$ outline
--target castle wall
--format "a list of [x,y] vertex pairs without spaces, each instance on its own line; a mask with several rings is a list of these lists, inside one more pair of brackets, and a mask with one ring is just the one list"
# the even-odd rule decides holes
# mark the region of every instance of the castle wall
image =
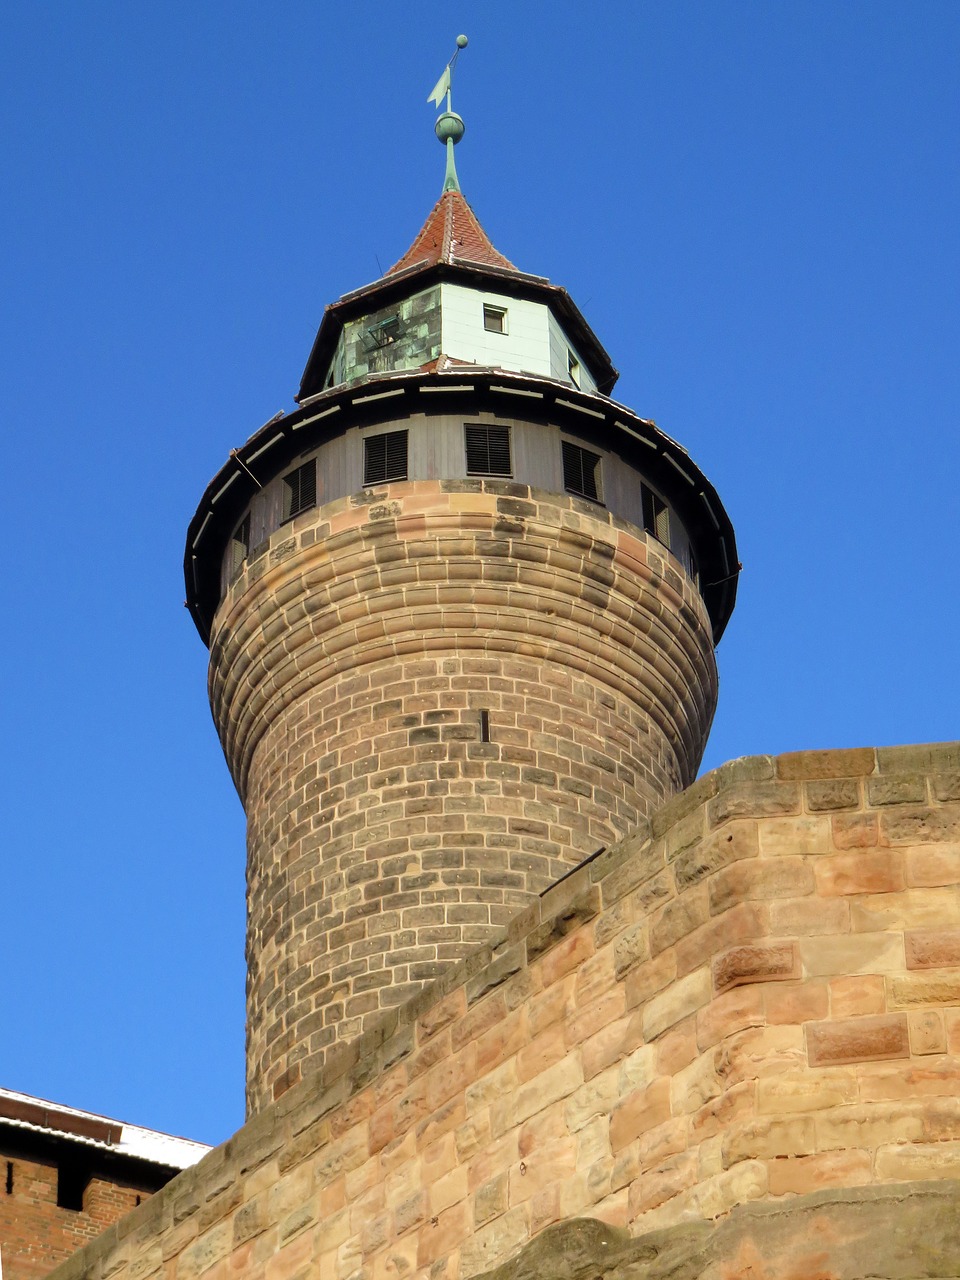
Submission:
[[211,658],[211,699],[227,756],[248,814],[248,1103],[256,1111],[314,1068],[336,1040],[356,1035],[503,927],[513,914],[587,855],[616,841],[694,777],[715,705],[716,677],[709,621],[694,584],[660,543],[594,505],[501,482],[417,481],[352,496],[304,513],[273,534],[230,587],[215,620]]
[[56,1161],[25,1157],[21,1152],[5,1151],[0,1143],[0,1241],[4,1280],[38,1280],[145,1200],[150,1197],[151,1191],[115,1181],[101,1174],[93,1176],[84,1191],[82,1209],[72,1209],[58,1206],[58,1167]]
[[[495,944],[480,949],[356,1042],[337,1046],[321,1067],[202,1161],[57,1271],[57,1280],[239,1278],[472,1277],[506,1261],[549,1226],[588,1216],[648,1242],[644,1258],[657,1258],[664,1228],[736,1254],[738,1270],[687,1269],[682,1275],[765,1274],[750,1230],[700,1227],[754,1201],[778,1206],[783,1257],[799,1235],[824,1234],[816,1274],[887,1274],[855,1269],[858,1235],[884,1217],[876,1205],[943,1203],[920,1185],[960,1176],[960,746],[808,753],[740,760],[708,776],[660,809],[647,827],[579,868],[526,909]],[[915,1235],[890,1241],[913,1258],[925,1247]],[[827,1210],[803,1193],[838,1186]],[[843,1269],[822,1270],[831,1249],[845,1250]],[[582,1274],[591,1276],[602,1242],[595,1242]]]

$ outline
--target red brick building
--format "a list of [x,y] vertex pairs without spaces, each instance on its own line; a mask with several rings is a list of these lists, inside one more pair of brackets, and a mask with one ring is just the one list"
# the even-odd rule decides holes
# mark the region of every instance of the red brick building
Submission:
[[175,1175],[201,1158],[209,1148],[200,1144],[0,1088],[0,1252],[5,1280],[37,1280],[157,1191]]

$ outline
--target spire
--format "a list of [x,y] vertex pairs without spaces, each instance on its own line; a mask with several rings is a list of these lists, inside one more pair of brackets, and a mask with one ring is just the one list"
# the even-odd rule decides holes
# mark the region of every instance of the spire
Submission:
[[460,187],[455,164],[454,147],[463,137],[465,130],[464,122],[458,114],[452,111],[451,99],[452,93],[452,71],[461,50],[468,45],[467,35],[460,34],[456,40],[457,48],[427,100],[439,108],[444,95],[446,99],[446,109],[437,119],[435,129],[438,139],[446,146],[446,169],[443,189],[444,193],[452,191],[459,192]]
[[424,225],[408,251],[384,274],[388,277],[415,266],[420,267],[442,263],[450,265],[461,263],[516,271],[514,264],[496,250],[461,192],[457,190],[445,190],[431,211]]

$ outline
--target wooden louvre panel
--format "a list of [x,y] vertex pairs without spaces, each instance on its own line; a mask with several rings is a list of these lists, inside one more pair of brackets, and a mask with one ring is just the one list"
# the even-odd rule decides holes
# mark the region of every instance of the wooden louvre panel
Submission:
[[284,519],[290,519],[303,511],[316,505],[316,460],[311,460],[284,477]]
[[364,486],[406,479],[408,470],[408,431],[401,430],[368,437],[364,440]]
[[642,488],[642,500],[644,528],[666,546],[670,546],[670,527],[669,510],[665,502],[645,485]]
[[250,528],[250,515],[248,514],[234,532],[231,542],[231,573],[235,575],[240,569],[249,552]]
[[465,424],[465,441],[467,474],[510,477],[512,473],[510,446],[510,429],[505,426],[492,426],[481,424]]
[[601,501],[600,474],[600,456],[571,442],[562,440],[562,456],[564,487],[568,491],[595,501]]

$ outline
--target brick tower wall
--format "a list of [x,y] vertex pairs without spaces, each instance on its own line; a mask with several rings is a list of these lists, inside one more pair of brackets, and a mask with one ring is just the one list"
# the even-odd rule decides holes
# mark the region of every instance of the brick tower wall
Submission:
[[503,926],[506,920],[584,857],[619,838],[695,777],[715,705],[716,676],[710,627],[700,596],[679,563],[657,541],[592,504],[497,481],[416,481],[354,495],[305,513],[276,532],[247,562],[216,613],[211,646],[211,702],[230,766],[248,814],[248,1106],[257,1111],[320,1062],[334,1041],[357,1035]]

